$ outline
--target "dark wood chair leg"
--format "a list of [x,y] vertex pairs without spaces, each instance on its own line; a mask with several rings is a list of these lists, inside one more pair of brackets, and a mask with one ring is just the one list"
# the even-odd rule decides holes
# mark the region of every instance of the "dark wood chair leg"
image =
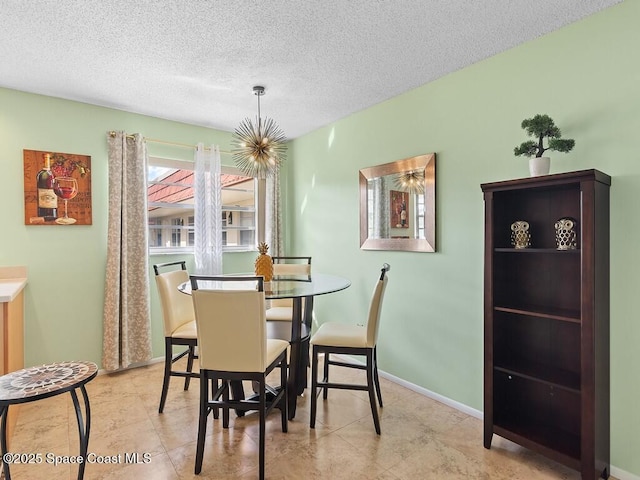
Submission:
[[379,436],[381,432],[376,402],[375,384],[373,371],[374,365],[374,358],[373,349],[369,349],[367,352],[366,366],[367,376],[367,384],[370,403],[376,432]]
[[376,390],[378,398],[379,405],[382,409],[383,403],[381,393],[379,378],[378,374],[377,361],[377,347],[374,347],[373,354],[374,366],[373,370],[374,374],[374,378]]
[[[324,352],[324,360],[323,377],[323,381],[324,383],[328,383],[329,379],[329,369],[330,355],[329,353],[326,349]],[[327,400],[328,396],[328,389],[326,386],[323,391],[323,399]]]
[[265,476],[265,445],[266,423],[266,379],[264,373],[260,381],[259,406],[260,410],[259,421],[259,479],[264,480]]
[[171,373],[172,365],[172,343],[170,337],[165,337],[165,359],[164,376],[161,396],[159,408],[159,413],[163,413],[164,406],[166,401]]
[[[187,363],[187,369],[186,369],[188,373],[192,373],[194,359],[195,357],[195,349],[194,345],[189,345],[189,351]],[[188,390],[190,382],[191,377],[186,375],[185,379],[184,390]]]
[[226,405],[223,408],[223,428],[228,428],[229,426],[230,410],[228,405],[230,398],[230,381],[223,378],[223,382],[222,389],[223,387],[222,398]]
[[311,390],[311,400],[310,423],[310,428],[315,428],[316,413],[317,405],[317,382],[318,360],[318,348],[314,345],[312,348],[312,355]]
[[282,361],[280,365],[281,377],[280,384],[284,391],[284,396],[280,402],[282,430],[285,434],[288,430],[288,398],[287,375],[287,357],[285,353]]
[[[211,392],[215,393],[217,391],[219,384],[218,378],[214,377],[210,378],[211,384]],[[219,417],[219,408],[217,407],[213,407],[213,415],[214,419],[218,419]]]
[[311,365],[310,358],[310,342],[309,344],[310,339],[308,338],[301,341],[301,363],[299,373],[300,380],[300,384],[303,388],[301,389],[303,390],[308,387],[307,380],[308,369]]
[[206,437],[206,429],[208,406],[208,400],[209,396],[208,387],[209,383],[205,372],[201,372],[200,383],[200,406],[199,417],[198,434],[196,456],[194,474],[200,474],[202,467],[205,439]]

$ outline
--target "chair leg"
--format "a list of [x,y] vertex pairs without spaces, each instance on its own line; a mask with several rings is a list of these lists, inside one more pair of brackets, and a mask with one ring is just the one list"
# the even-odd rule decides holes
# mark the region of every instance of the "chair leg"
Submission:
[[311,365],[310,358],[310,339],[307,339],[301,342],[301,358],[300,375],[303,380],[303,384],[304,388],[308,388],[307,379],[308,369]]
[[264,374],[260,381],[259,406],[259,446],[259,479],[264,480],[265,476],[265,443],[266,421],[266,380]]
[[209,383],[205,373],[201,370],[200,383],[200,405],[197,444],[195,466],[194,473],[197,474],[201,473],[203,458],[204,446],[206,434],[206,430],[209,394],[208,389]]
[[[329,366],[330,356],[329,352],[325,350],[324,357],[324,366],[323,373],[324,371],[323,380],[324,383],[328,383],[329,379]],[[324,386],[323,394],[323,398],[325,401],[328,397],[328,388]]]
[[[312,381],[311,390],[311,400],[310,423],[310,428],[315,428],[316,413],[317,405],[317,382],[318,360],[318,354],[317,347],[314,345],[312,349],[312,362],[311,383]],[[325,362],[326,360],[326,353],[325,355]]]
[[[223,380],[223,384],[222,386],[223,390],[222,395],[224,403],[227,405],[230,399],[230,395],[229,391],[230,389],[229,380]],[[223,428],[228,428],[229,424],[230,410],[228,406],[223,406]]]
[[[216,377],[212,377],[210,381],[211,381],[211,391],[215,393],[217,391],[219,382],[217,378]],[[218,419],[219,417],[219,408],[217,407],[213,407],[213,415],[214,419]]]
[[166,401],[171,373],[172,365],[172,355],[173,357],[171,337],[165,337],[165,359],[164,376],[162,389],[160,402],[159,407],[159,413],[163,413],[164,406]]
[[281,375],[280,384],[282,389],[284,389],[284,394],[281,401],[281,406],[280,408],[281,412],[282,432],[288,432],[288,398],[287,375],[287,357],[285,353],[280,366]]
[[[189,345],[189,352],[187,362],[187,367],[186,372],[191,373],[193,368],[193,364],[195,355],[195,351],[194,345]],[[190,382],[191,377],[189,376],[188,375],[185,379],[184,390],[188,390]]]
[[378,374],[377,361],[377,349],[378,348],[374,347],[373,354],[374,366],[373,368],[375,385],[379,403],[379,405],[382,409],[383,403],[381,393],[379,378]]
[[374,358],[373,349],[368,349],[366,359],[367,383],[369,398],[376,432],[379,436],[381,432],[376,402],[376,397],[374,381]]

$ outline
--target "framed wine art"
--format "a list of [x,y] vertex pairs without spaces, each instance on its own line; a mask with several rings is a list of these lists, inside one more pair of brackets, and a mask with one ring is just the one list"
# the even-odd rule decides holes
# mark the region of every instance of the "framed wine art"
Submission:
[[86,155],[30,150],[24,149],[23,153],[24,169],[24,179],[25,225],[92,225],[91,170],[91,157]]
[[390,208],[390,228],[409,228],[409,219],[407,210],[409,203],[409,193],[403,191],[390,190],[390,199],[391,203]]

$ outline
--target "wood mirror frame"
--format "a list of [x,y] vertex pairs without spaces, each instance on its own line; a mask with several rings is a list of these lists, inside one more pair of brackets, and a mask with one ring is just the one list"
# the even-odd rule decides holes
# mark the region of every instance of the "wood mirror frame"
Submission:
[[[359,170],[360,210],[360,239],[361,249],[372,250],[435,252],[435,240],[436,236],[435,225],[435,153],[429,153]],[[419,177],[424,177],[424,194],[411,193],[399,183],[402,174],[415,174]],[[373,211],[376,202],[379,208],[388,208],[389,219]],[[373,198],[375,186],[373,182],[380,178],[380,194],[377,202]],[[370,224],[370,219],[375,220],[381,231],[375,235],[372,231],[374,226]],[[422,201],[423,196],[423,214],[419,213]],[[394,206],[400,202],[402,207]]]

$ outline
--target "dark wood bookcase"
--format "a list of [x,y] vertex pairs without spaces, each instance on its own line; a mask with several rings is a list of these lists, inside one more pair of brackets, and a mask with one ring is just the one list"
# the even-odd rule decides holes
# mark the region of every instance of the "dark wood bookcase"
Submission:
[[[490,448],[494,433],[580,471],[583,480],[609,476],[609,202],[610,176],[596,170],[580,171],[482,184],[485,205],[484,332],[484,447]],[[564,216],[577,220],[577,249],[559,250],[556,243],[555,222]],[[511,224],[520,219],[530,224],[530,247],[517,249],[511,243]]]

